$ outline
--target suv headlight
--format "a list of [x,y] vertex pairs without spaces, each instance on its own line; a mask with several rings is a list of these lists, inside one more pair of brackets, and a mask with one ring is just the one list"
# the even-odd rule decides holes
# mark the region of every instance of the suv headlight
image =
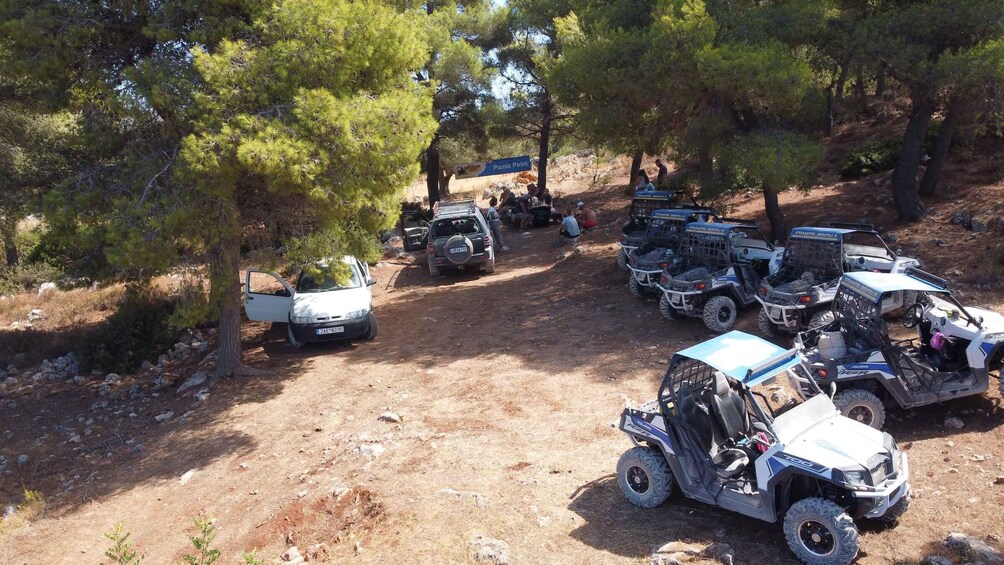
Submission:
[[361,318],[365,316],[369,313],[369,308],[363,309],[350,312],[346,314],[345,319],[356,319]]
[[311,317],[307,316],[291,316],[291,321],[295,323],[306,324],[312,321]]

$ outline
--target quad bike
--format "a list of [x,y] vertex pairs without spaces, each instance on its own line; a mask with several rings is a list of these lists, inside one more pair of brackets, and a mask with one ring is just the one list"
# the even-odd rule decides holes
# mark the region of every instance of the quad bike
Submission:
[[622,226],[618,240],[619,250],[617,258],[617,265],[623,270],[628,270],[628,258],[631,252],[645,243],[650,219],[655,211],[672,208],[675,202],[674,193],[662,191],[639,191],[634,194],[629,212],[629,221]]
[[919,260],[901,256],[891,251],[871,225],[831,223],[829,227],[799,227],[791,230],[786,251],[779,270],[761,281],[756,298],[762,305],[757,324],[764,334],[777,336],[823,325],[832,320],[830,306],[836,293],[838,281],[844,273],[860,271],[902,272],[911,267],[919,267]]
[[655,293],[655,286],[661,272],[670,265],[684,235],[686,226],[691,223],[709,221],[715,219],[715,212],[709,209],[699,208],[681,208],[683,209],[659,210],[655,211],[649,221],[645,242],[628,254],[628,268],[632,274],[628,284],[631,294],[639,298]]
[[[880,430],[884,425],[887,405],[911,408],[984,393],[989,389],[991,372],[1000,372],[1004,350],[1004,316],[985,309],[963,306],[948,292],[946,280],[913,268],[904,273],[853,273],[842,276],[833,305],[834,322],[799,334],[795,337],[795,346],[812,373],[812,378],[822,386],[834,385],[838,391],[833,402],[847,416]],[[902,325],[916,335],[905,340],[892,337],[883,313],[897,308],[909,296]],[[807,398],[815,394],[816,386],[799,377],[791,380],[800,397]]]
[[660,301],[660,311],[665,318],[672,321],[684,317],[701,317],[709,330],[720,333],[730,331],[735,325],[739,309],[756,303],[755,297],[761,278],[779,265],[784,250],[773,245],[764,237],[755,224],[716,223],[712,224],[693,223],[687,227],[685,240],[680,249],[680,254],[686,263],[685,269],[675,268],[676,274],[664,270],[656,287],[662,294]]
[[893,524],[908,508],[911,494],[907,455],[899,450],[891,436],[840,415],[827,394],[818,394],[802,404],[789,403],[777,414],[752,386],[771,381],[775,374],[804,370],[794,350],[786,351],[753,335],[733,331],[674,354],[656,399],[638,408],[624,409],[618,424],[636,446],[623,454],[617,464],[617,478],[621,491],[636,507],[651,508],[666,502],[676,487],[688,498],[767,522],[783,521],[783,530],[791,551],[803,562],[814,565],[840,565],[852,562],[859,550],[859,535],[855,520],[865,518]]

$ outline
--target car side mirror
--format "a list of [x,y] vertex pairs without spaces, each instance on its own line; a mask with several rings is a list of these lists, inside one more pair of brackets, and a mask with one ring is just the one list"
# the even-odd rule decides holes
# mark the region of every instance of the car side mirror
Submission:
[[377,282],[377,280],[373,277],[372,276],[368,278],[366,282],[367,284],[367,286],[372,286],[376,284]]

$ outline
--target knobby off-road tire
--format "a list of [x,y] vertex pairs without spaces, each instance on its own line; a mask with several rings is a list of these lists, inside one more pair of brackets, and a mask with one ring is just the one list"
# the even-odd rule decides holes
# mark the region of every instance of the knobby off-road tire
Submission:
[[902,497],[880,517],[876,520],[887,525],[893,525],[897,523],[899,518],[908,510],[911,502],[911,498],[909,494]]
[[822,310],[814,314],[810,320],[808,329],[812,329],[829,324],[834,321],[835,318],[832,310],[826,309],[828,310]]
[[635,447],[622,454],[617,465],[617,478],[621,491],[632,504],[644,508],[653,508],[663,503],[672,494],[673,484],[673,476],[665,459],[658,451],[641,447]]
[[632,275],[628,283],[628,287],[631,294],[637,298],[641,299],[645,297],[644,291],[641,285],[636,278]]
[[366,341],[372,341],[377,337],[378,333],[378,324],[377,319],[374,315],[370,314],[369,319],[370,324],[369,326],[369,330],[366,336]]
[[800,560],[809,565],[844,565],[852,562],[859,551],[859,532],[851,517],[837,504],[821,498],[805,498],[793,504],[786,513],[784,521],[784,533],[790,549]]
[[727,332],[733,328],[736,322],[738,311],[736,304],[730,297],[721,295],[710,298],[704,307],[703,318],[706,327],[710,330],[717,333],[723,333]]
[[628,264],[628,257],[626,253],[622,250],[618,252],[617,259],[617,264],[620,269],[625,271],[629,271]]
[[758,315],[757,322],[759,330],[763,334],[775,337],[781,337],[785,335],[785,333],[780,327],[773,323],[765,310],[761,308]]
[[287,339],[289,343],[292,347],[296,349],[300,349],[305,346],[305,342],[297,340],[292,330],[291,324],[287,324]]
[[665,319],[671,321],[679,320],[680,315],[676,309],[671,305],[669,299],[665,293],[663,293],[659,302],[659,306],[660,312]]
[[833,398],[833,403],[843,415],[853,420],[858,421],[876,429],[882,430],[887,415],[882,401],[874,394],[866,390],[858,389],[847,389],[836,394]]

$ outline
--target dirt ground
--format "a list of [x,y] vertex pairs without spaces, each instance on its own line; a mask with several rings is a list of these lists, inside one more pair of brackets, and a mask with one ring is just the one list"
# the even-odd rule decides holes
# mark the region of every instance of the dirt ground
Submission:
[[[601,227],[581,239],[582,254],[557,262],[554,229],[504,233],[511,251],[499,257],[495,275],[458,274],[431,280],[420,254],[377,264],[374,302],[381,333],[375,342],[290,349],[283,328],[247,323],[246,360],[275,374],[216,383],[204,402],[166,390],[145,403],[125,398],[94,412],[95,388],[0,401],[3,452],[11,461],[0,494],[5,505],[23,488],[41,490],[48,502],[42,518],[0,536],[0,564],[99,563],[109,543],[102,535],[121,522],[149,563],[179,563],[198,516],[216,517],[224,563],[236,563],[241,550],[259,546],[270,563],[294,543],[315,562],[402,563],[472,563],[472,539],[479,534],[508,542],[514,563],[645,563],[655,547],[677,540],[704,546],[716,541],[733,545],[738,563],[794,563],[779,526],[712,509],[675,495],[662,507],[648,511],[632,507],[619,492],[613,474],[617,458],[631,443],[611,426],[626,403],[653,398],[669,356],[712,335],[697,320],[668,323],[659,316],[655,300],[639,301],[626,292],[627,275],[614,266],[615,241],[629,202],[619,187],[590,187],[586,179],[570,179],[554,187],[569,203],[581,197],[601,212]],[[896,528],[863,527],[860,563],[916,563],[932,553],[950,556],[940,543],[950,531],[974,534],[999,547],[1004,486],[993,484],[1004,472],[1004,410],[994,379],[992,393],[916,411],[891,411],[889,429],[909,454],[916,501]],[[964,266],[1000,243],[1000,235],[984,234],[963,243],[964,230],[947,222],[956,201],[937,203],[931,221],[919,227],[899,227],[877,189],[863,191],[864,182],[781,195],[790,226],[828,218],[871,218],[939,273]],[[996,282],[963,288],[962,301],[1002,310],[1003,288]],[[761,217],[758,198],[737,200],[735,215]],[[756,334],[756,309],[744,312],[737,328]],[[965,429],[950,432],[942,424],[947,414],[963,418]],[[387,451],[369,461],[358,447],[376,443]],[[949,256],[929,239],[960,240]],[[999,200],[1001,187],[981,188],[980,197]],[[378,420],[385,410],[401,415],[401,424]],[[67,441],[85,427],[93,429],[80,443]],[[153,419],[168,409],[176,416],[162,424]],[[30,457],[24,466],[12,463],[21,452]]]

